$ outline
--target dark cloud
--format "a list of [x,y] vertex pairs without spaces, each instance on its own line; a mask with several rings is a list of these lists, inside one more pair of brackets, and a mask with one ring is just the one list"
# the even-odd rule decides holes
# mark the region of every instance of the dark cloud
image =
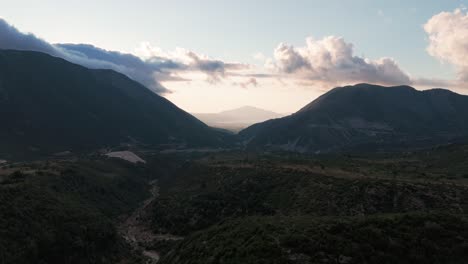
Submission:
[[198,55],[191,51],[185,51],[185,60],[176,57],[172,58],[163,56],[150,56],[146,59],[130,54],[107,50],[87,44],[51,44],[31,34],[21,32],[9,24],[4,20],[0,18],[0,49],[30,50],[47,53],[90,68],[99,69],[111,69],[120,72],[141,83],[157,93],[165,93],[170,92],[159,82],[172,81],[191,81],[179,75],[188,72],[201,72],[207,75],[209,82],[214,83],[219,81],[229,75],[231,71],[235,71],[248,68],[248,65],[237,63],[227,63],[220,60],[211,59]]
[[159,64],[155,61],[147,63],[134,55],[100,49],[91,45],[77,44],[51,44],[29,33],[23,33],[2,19],[0,19],[0,49],[28,50],[42,52],[65,59],[89,68],[95,68],[110,69],[118,71],[143,84],[157,93],[164,93],[169,91],[159,83],[155,77],[157,72],[162,77],[165,68],[160,66],[164,66],[166,62],[162,62]]
[[99,48],[92,45],[84,44],[55,44],[55,46],[61,50],[65,54],[65,58],[71,61],[89,68],[97,68],[112,69],[120,72],[136,80],[154,91],[158,93],[164,93],[169,91],[158,82],[171,78],[171,73],[165,70],[172,68],[166,62],[154,60],[152,61],[144,61],[138,57],[133,55],[114,51],[110,51]]
[[219,82],[221,78],[225,78],[228,71],[234,71],[246,69],[248,68],[248,65],[239,63],[226,63],[222,61],[205,58],[203,58],[191,51],[187,51],[186,55],[191,61],[188,66],[190,70],[199,71],[203,72],[209,77],[207,81],[214,83]]
[[0,48],[4,49],[27,50],[43,52],[53,55],[59,55],[59,53],[54,46],[39,38],[32,34],[24,34],[18,31],[14,26],[10,25],[4,20],[0,18]]

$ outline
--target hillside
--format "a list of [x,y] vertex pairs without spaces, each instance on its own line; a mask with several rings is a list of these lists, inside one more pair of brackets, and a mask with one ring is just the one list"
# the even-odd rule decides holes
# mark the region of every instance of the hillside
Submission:
[[92,159],[68,161],[62,160],[37,161],[30,163],[8,164],[0,167],[0,223],[3,227],[0,233],[0,255],[3,263],[122,263],[140,263],[138,254],[134,253],[119,234],[115,224],[118,217],[132,211],[144,199],[148,196],[148,182],[152,176],[144,168],[117,160],[96,157]]
[[467,179],[466,168],[467,146],[453,145],[411,153],[396,153],[381,155],[356,156],[344,155],[306,155],[291,153],[256,155],[239,152],[213,154],[186,163],[167,177],[159,177],[160,196],[152,203],[153,227],[155,234],[177,235],[178,240],[159,240],[149,244],[150,248],[160,253],[162,263],[301,263],[463,263],[467,256]]
[[462,216],[435,214],[402,214],[363,218],[340,218],[300,216],[250,217],[227,221],[211,227],[203,232],[195,233],[180,243],[161,260],[161,264],[174,263],[212,264],[219,263],[235,264],[239,263],[254,264],[259,263],[280,264],[347,263],[351,264],[370,263],[466,263],[468,219]]
[[249,148],[262,148],[306,152],[326,152],[352,149],[356,150],[381,149],[388,150],[448,143],[468,135],[468,103],[468,96],[460,95],[447,90],[439,89],[420,91],[408,86],[386,87],[366,84],[336,88],[318,98],[293,115],[278,119],[256,124],[240,132],[241,136]]
[[0,158],[8,159],[12,156],[32,154],[94,149],[126,143],[151,145],[164,144],[175,144],[191,146],[206,146],[219,145],[224,142],[224,134],[213,130],[192,116],[162,97],[157,95],[138,83],[119,73],[109,70],[91,70],[42,53],[26,51],[0,50],[0,117],[2,124],[0,131]]

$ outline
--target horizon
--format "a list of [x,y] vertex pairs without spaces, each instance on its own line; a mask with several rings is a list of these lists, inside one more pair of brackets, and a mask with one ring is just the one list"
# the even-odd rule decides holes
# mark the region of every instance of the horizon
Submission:
[[[293,113],[319,96],[335,87],[365,82],[387,86],[408,85],[420,90],[432,88],[444,88],[466,95],[468,44],[468,15],[465,7],[466,1],[445,1],[441,3],[429,3],[418,1],[390,3],[364,0],[347,3],[336,1],[300,1],[293,6],[281,1],[250,3],[244,1],[234,4],[223,1],[209,1],[197,3],[139,1],[138,5],[122,2],[100,2],[86,1],[65,4],[55,0],[37,2],[24,0],[7,3],[0,14],[0,48],[40,51],[61,57],[89,68],[109,68],[120,72],[141,83],[190,113],[216,113],[241,107],[245,105],[280,113]],[[192,24],[189,28],[177,18],[181,16]],[[228,17],[223,17],[222,10],[230,10]],[[86,21],[80,15],[87,10]],[[340,19],[328,19],[332,15]],[[152,15],[155,10],[159,11],[157,15]]]

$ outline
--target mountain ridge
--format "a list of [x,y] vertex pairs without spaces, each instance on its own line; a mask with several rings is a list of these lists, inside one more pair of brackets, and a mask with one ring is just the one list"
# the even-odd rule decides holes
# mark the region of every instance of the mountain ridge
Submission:
[[248,147],[273,147],[279,149],[306,152],[333,151],[359,145],[373,144],[382,146],[396,144],[414,145],[412,141],[432,141],[432,143],[445,143],[457,138],[468,136],[468,117],[463,116],[468,110],[468,96],[460,95],[450,91],[438,88],[424,91],[419,91],[409,86],[397,86],[389,87],[367,84],[359,84],[352,86],[338,87],[319,97],[290,116],[275,120],[271,120],[254,125],[240,132],[241,136]]
[[179,108],[168,100],[154,93],[147,88],[124,75],[111,70],[100,70],[89,69],[43,53],[31,51],[0,50],[0,114],[4,123],[0,130],[0,145],[5,153],[51,153],[70,150],[95,149],[126,143],[134,143],[147,145],[168,144],[175,144],[193,146],[222,145],[226,135],[210,128],[196,118]]

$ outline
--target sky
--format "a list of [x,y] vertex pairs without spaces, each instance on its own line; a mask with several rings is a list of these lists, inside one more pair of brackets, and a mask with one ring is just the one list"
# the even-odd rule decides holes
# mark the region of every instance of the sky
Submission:
[[109,68],[119,71],[140,82],[189,112],[216,112],[246,105],[250,105],[282,113],[294,112],[333,87],[364,82],[391,85],[409,84],[419,89],[444,87],[464,94],[468,75],[468,16],[465,7],[468,1],[456,0],[409,0],[405,1],[363,0],[348,1],[336,0],[247,1],[241,0],[233,1],[211,0],[199,1],[99,0],[62,1],[54,0],[0,0],[0,19],[0,48],[28,49],[46,52],[92,68]]

